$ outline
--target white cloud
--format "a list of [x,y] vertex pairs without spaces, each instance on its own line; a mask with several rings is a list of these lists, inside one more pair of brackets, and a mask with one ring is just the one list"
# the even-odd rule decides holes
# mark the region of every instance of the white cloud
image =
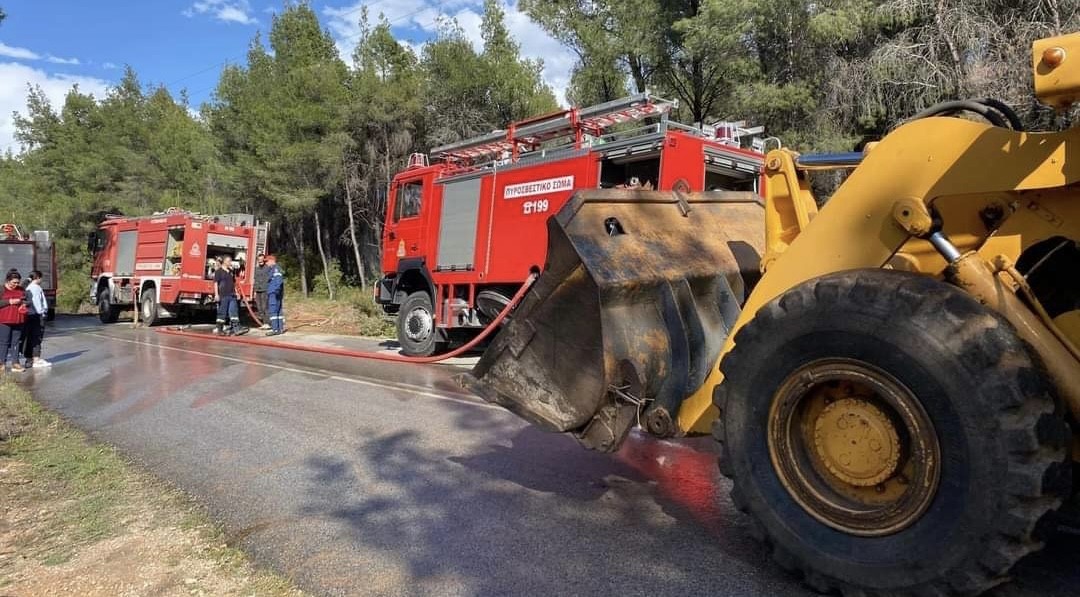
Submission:
[[45,60],[51,63],[57,64],[72,65],[79,65],[80,61],[76,58],[63,58],[50,55],[45,58]]
[[59,109],[62,105],[64,98],[73,85],[78,85],[81,92],[91,94],[99,98],[103,97],[111,83],[104,80],[90,77],[57,73],[49,73],[21,64],[9,62],[0,64],[0,151],[10,150],[17,152],[21,149],[14,138],[14,121],[11,113],[16,112],[25,115],[28,85],[38,85],[55,108]]
[[11,58],[27,60],[38,60],[42,57],[40,55],[28,49],[24,48],[9,46],[1,42],[0,43],[0,56],[3,56]]
[[198,15],[208,14],[217,20],[228,23],[237,23],[247,25],[255,24],[259,21],[252,16],[249,0],[199,0],[181,13],[189,18]]
[[521,54],[528,58],[543,60],[543,79],[554,91],[557,101],[562,105],[567,105],[566,94],[572,69],[576,61],[576,57],[572,51],[553,38],[531,20],[527,14],[517,10],[516,3],[512,8],[506,7],[506,23],[511,34],[521,45]]
[[[423,42],[409,42],[400,38],[401,30],[418,30],[429,37],[437,30],[440,19],[455,19],[478,52],[483,44],[480,29],[482,21],[482,0],[367,0],[339,7],[327,7],[322,12],[328,19],[328,26],[335,39],[339,53],[345,61],[351,61],[352,53],[360,34],[358,23],[362,7],[367,6],[370,20],[376,23],[381,13],[399,34],[399,39],[417,51],[422,48]],[[560,104],[566,105],[565,96],[575,58],[571,51],[552,38],[519,9],[516,0],[501,0],[507,28],[520,45],[523,57],[544,60],[543,78],[552,89]]]
[[0,56],[23,60],[44,60],[54,64],[77,65],[81,62],[76,58],[67,58],[57,57],[50,54],[43,55],[26,48],[10,46],[0,42]]
[[434,29],[433,24],[440,14],[429,0],[393,0],[389,2],[385,0],[365,0],[340,7],[326,6],[322,12],[328,18],[327,25],[333,35],[338,52],[342,59],[351,64],[353,51],[361,35],[359,21],[364,7],[368,7],[368,18],[371,23],[378,23],[383,17],[396,29],[419,29],[429,31]]
[[106,62],[102,64],[102,67],[107,70],[115,70],[120,68],[118,65],[112,62]]

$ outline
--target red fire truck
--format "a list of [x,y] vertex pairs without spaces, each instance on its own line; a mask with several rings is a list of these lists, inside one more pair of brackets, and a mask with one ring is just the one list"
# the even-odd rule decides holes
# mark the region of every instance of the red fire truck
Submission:
[[10,269],[16,269],[22,274],[24,282],[28,281],[28,274],[34,270],[42,271],[43,276],[41,282],[48,304],[47,320],[52,320],[55,315],[56,296],[58,280],[55,246],[48,231],[35,231],[30,235],[23,234],[15,224],[2,224],[0,228],[0,273],[5,273]]
[[529,275],[543,266],[546,249],[546,221],[579,189],[618,187],[692,191],[709,190],[758,191],[762,181],[763,148],[759,130],[747,129],[738,123],[693,128],[667,119],[675,103],[641,94],[588,108],[575,108],[512,124],[504,130],[434,149],[431,165],[424,154],[413,155],[408,168],[394,177],[390,189],[383,238],[383,274],[374,296],[388,314],[396,314],[398,339],[406,355],[428,355],[444,349],[449,342],[466,340],[494,318]]
[[247,214],[208,216],[172,208],[166,212],[140,217],[109,216],[88,239],[88,248],[93,256],[91,275],[90,298],[97,305],[102,323],[114,323],[122,310],[132,309],[139,300],[139,319],[150,326],[161,318],[214,309],[213,265],[218,257],[231,256],[236,267],[237,287],[246,300],[251,300],[255,256],[266,249],[268,226]]

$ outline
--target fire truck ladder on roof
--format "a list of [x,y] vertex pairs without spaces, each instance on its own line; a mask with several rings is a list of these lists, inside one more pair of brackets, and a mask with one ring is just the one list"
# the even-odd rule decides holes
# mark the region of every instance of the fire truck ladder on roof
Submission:
[[617,124],[638,121],[648,117],[665,117],[676,104],[671,101],[654,97],[646,92],[597,105],[583,108],[574,108],[510,124],[508,128],[470,139],[432,149],[433,158],[460,164],[474,164],[483,158],[498,157],[507,152],[515,160],[519,152],[528,151],[547,141],[573,135],[575,146],[581,147],[584,135],[600,136],[604,130]]

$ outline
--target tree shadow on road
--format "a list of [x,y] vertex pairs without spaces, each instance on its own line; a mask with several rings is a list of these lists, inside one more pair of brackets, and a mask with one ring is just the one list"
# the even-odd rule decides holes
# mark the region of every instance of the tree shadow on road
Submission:
[[486,595],[533,594],[673,594],[701,589],[734,594],[803,594],[802,590],[767,561],[764,550],[752,543],[723,491],[717,491],[714,456],[647,438],[634,438],[628,448],[613,456],[585,451],[569,438],[541,432],[501,413],[462,405],[455,408],[458,431],[482,435],[477,449],[460,454],[409,431],[356,439],[347,457],[321,457],[308,460],[311,493],[304,513],[340,522],[357,548],[378,550],[404,562],[412,585],[407,594],[427,594],[447,591]]
[[[729,484],[718,477],[710,441],[689,446],[633,434],[621,451],[613,455],[585,451],[569,437],[541,432],[499,412],[454,405],[453,431],[476,439],[476,446],[464,452],[412,431],[401,431],[376,437],[357,437],[345,456],[311,458],[307,463],[310,490],[304,513],[329,520],[341,528],[356,549],[382,553],[402,566],[409,583],[399,588],[402,594],[421,595],[451,592],[478,595],[615,593],[649,595],[703,591],[734,595],[811,595],[769,560],[764,549],[751,539],[746,518],[735,511],[727,496]],[[1027,595],[1074,595],[1080,579],[1080,537],[1058,536],[1045,550],[1022,561],[1013,582],[991,593],[996,597]],[[348,565],[348,552],[320,555],[321,565],[350,571],[352,578],[338,580],[338,586],[363,586],[364,571]]]

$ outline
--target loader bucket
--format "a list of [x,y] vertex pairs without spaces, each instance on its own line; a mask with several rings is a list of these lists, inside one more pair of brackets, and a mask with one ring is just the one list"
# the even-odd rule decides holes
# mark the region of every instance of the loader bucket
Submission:
[[759,259],[764,247],[764,208],[755,194],[723,192],[683,194],[675,192],[592,190],[577,193],[548,223],[548,245],[545,270],[475,367],[462,381],[464,386],[491,403],[499,404],[547,430],[573,433],[585,446],[604,451],[615,450],[635,422],[659,437],[676,434],[674,417],[681,402],[703,383],[759,272]]

